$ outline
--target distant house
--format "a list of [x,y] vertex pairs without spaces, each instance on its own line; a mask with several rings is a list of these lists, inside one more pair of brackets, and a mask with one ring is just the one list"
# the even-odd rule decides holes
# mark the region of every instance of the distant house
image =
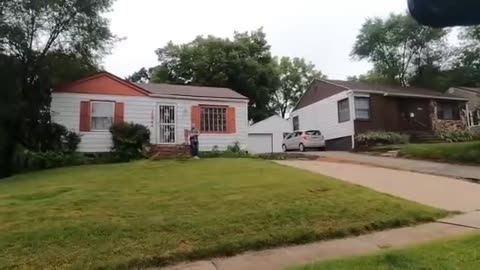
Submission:
[[466,107],[467,99],[450,94],[437,92],[432,90],[417,88],[409,88],[375,85],[358,82],[323,80],[314,80],[296,106],[291,114],[293,130],[319,129],[326,137],[327,149],[342,150],[352,150],[355,146],[354,137],[358,134],[370,131],[390,131],[414,134],[419,133],[432,133],[445,130],[461,130],[467,128]]
[[468,99],[468,106],[471,113],[469,124],[473,127],[480,127],[480,88],[462,87],[453,87],[448,90],[448,93]]
[[109,152],[112,145],[109,129],[112,124],[118,122],[134,122],[148,127],[151,133],[151,143],[165,150],[187,143],[186,133],[194,124],[200,131],[200,150],[209,152],[215,145],[220,149],[225,149],[230,145],[239,142],[242,148],[246,148],[247,142],[248,112],[248,99],[231,89],[223,88],[160,84],[133,84],[107,72],[103,72],[93,76],[55,88],[52,94],[51,112],[53,121],[82,134],[82,140],[77,151],[84,152]]
[[293,132],[292,126],[288,121],[277,115],[274,115],[262,121],[256,123],[248,127],[248,151],[251,153],[272,153],[282,152],[282,143],[285,136]]

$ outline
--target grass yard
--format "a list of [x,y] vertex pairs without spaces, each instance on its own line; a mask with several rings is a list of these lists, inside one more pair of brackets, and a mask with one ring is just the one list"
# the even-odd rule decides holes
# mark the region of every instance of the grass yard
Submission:
[[480,252],[478,248],[480,245],[480,235],[469,236],[454,240],[437,242],[402,250],[397,250],[383,253],[373,256],[358,257],[341,260],[328,261],[314,265],[292,268],[292,270],[388,270],[476,270],[480,268]]
[[407,157],[442,161],[462,163],[480,164],[480,141],[474,141],[476,142],[458,143],[427,144],[411,144],[400,146],[400,154]]
[[448,213],[308,172],[278,165],[272,162],[250,159],[204,159],[196,161],[145,161],[123,164],[72,167],[20,175],[0,181],[0,269],[59,269],[119,269],[132,267],[159,266],[183,260],[235,254],[247,250],[332,238],[429,221],[446,215]]

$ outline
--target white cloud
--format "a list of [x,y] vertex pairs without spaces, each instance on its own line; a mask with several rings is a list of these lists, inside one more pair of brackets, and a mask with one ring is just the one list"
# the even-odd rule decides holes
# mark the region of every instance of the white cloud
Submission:
[[111,55],[105,59],[104,65],[108,71],[120,76],[126,76],[142,67],[148,67],[158,64],[154,50],[165,45],[170,40],[179,43],[189,42],[198,35],[212,35],[224,37],[231,37],[234,31],[248,31],[264,27],[274,55],[304,57],[312,62],[330,78],[343,79],[347,76],[364,73],[371,67],[368,63],[351,61],[349,54],[359,29],[366,18],[376,16],[384,17],[393,12],[403,12],[407,7],[406,0],[302,0],[293,1],[279,0],[275,1],[257,0],[232,1],[224,0],[178,0],[174,1],[154,0],[117,0],[110,15],[112,32],[127,39],[116,45]]

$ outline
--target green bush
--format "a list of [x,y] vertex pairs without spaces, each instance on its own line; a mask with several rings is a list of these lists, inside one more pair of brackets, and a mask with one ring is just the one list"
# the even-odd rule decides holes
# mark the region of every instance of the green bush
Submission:
[[78,146],[81,141],[80,135],[72,131],[68,131],[66,127],[62,125],[55,123],[51,123],[43,126],[39,131],[42,135],[39,135],[42,139],[36,146],[33,142],[34,138],[27,139],[26,145],[33,151],[44,152],[57,152],[72,153],[76,151]]
[[79,143],[80,145],[81,139],[81,138],[79,134],[72,131],[67,131],[67,132],[63,137],[63,150],[64,152],[73,153],[77,150]]
[[239,142],[235,142],[234,145],[227,146],[227,150],[225,151],[220,151],[218,147],[218,146],[215,145],[210,152],[202,152],[200,153],[200,157],[207,158],[235,158],[250,157],[250,156],[247,151],[243,151],[240,146]]
[[148,128],[142,125],[133,123],[119,123],[113,125],[110,129],[112,136],[113,147],[112,148],[112,152],[118,160],[123,161],[128,161],[136,159],[144,158],[147,156],[144,152],[145,147],[149,145],[150,141],[150,132]]
[[371,146],[384,145],[403,144],[407,144],[410,140],[410,136],[406,134],[402,134],[393,132],[366,132],[368,133],[363,133],[356,136],[356,141],[358,145],[363,146]]
[[23,147],[19,146],[16,151],[13,164],[15,173],[40,170],[62,167],[88,164],[89,162],[87,157],[80,153],[67,153],[50,151],[42,152],[35,152],[27,150]]
[[227,151],[230,152],[234,153],[238,153],[242,152],[240,145],[240,144],[238,141],[233,144],[235,145],[231,145],[227,146]]
[[466,142],[474,140],[474,135],[471,131],[465,130],[463,131],[449,131],[439,132],[438,134],[442,140],[444,140],[447,142]]
[[473,129],[472,132],[473,136],[473,140],[478,141],[480,141],[480,128],[475,128],[477,129]]

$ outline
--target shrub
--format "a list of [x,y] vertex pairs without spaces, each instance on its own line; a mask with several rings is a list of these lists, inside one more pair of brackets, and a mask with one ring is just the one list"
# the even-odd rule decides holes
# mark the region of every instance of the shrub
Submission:
[[446,141],[449,142],[466,142],[474,140],[474,135],[471,131],[465,130],[463,131],[449,131],[439,132],[438,134],[441,138],[441,139]]
[[121,161],[129,161],[134,159],[138,159],[146,157],[144,153],[144,148],[149,145],[150,139],[150,132],[147,127],[139,124],[131,123],[119,123],[113,125],[110,129],[112,136],[112,140],[113,144],[112,151],[115,156]]
[[81,136],[78,134],[72,131],[67,131],[63,138],[63,148],[64,152],[73,153],[77,150],[78,146],[81,141]]
[[392,132],[366,132],[368,133],[363,133],[356,136],[356,142],[361,146],[370,146],[383,145],[402,144],[408,144],[410,139],[409,135]]
[[18,146],[15,153],[13,165],[14,167],[14,172],[18,173],[21,172],[32,171],[55,168],[59,167],[81,165],[89,163],[87,157],[80,153],[67,153],[51,151],[39,152],[30,151],[21,146]]
[[480,128],[475,128],[477,129],[474,129],[471,131],[473,135],[473,140],[480,141]]
[[38,135],[43,138],[37,146],[28,143],[26,144],[31,146],[28,148],[35,151],[46,152],[65,152],[72,153],[76,151],[78,146],[81,141],[80,135],[72,131],[68,131],[66,127],[62,125],[55,123],[51,123],[46,125],[39,131],[42,135]]
[[238,141],[233,144],[235,145],[231,145],[227,146],[227,151],[234,153],[240,153],[242,151],[240,145],[240,144]]
[[231,145],[227,146],[227,150],[225,151],[220,151],[218,147],[219,146],[214,146],[210,152],[204,152],[200,153],[200,156],[204,158],[235,158],[250,157],[250,156],[247,151],[242,151],[239,142],[235,142],[234,145]]

